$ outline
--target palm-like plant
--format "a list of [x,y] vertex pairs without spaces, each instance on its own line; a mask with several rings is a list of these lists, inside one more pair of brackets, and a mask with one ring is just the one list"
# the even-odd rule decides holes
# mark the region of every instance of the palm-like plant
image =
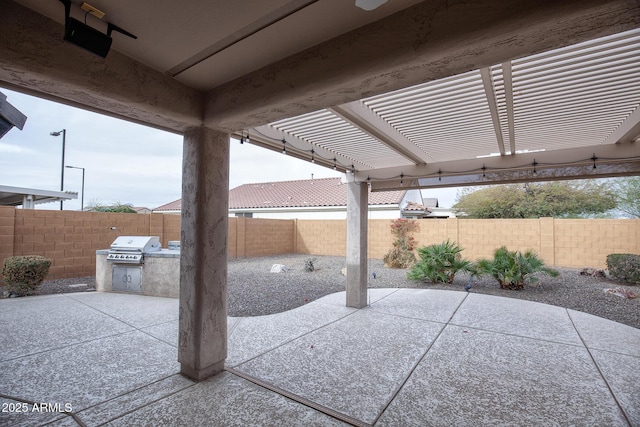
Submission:
[[545,266],[543,261],[531,250],[527,250],[524,254],[519,251],[510,251],[504,246],[495,251],[493,260],[481,259],[476,264],[476,274],[492,275],[499,283],[501,288],[508,289],[520,290],[524,288],[526,283],[535,283],[538,279],[532,274],[537,273],[542,273],[554,277],[559,275],[558,271]]
[[421,260],[407,273],[410,280],[448,283],[452,283],[457,272],[462,271],[473,271],[472,262],[463,259],[461,255],[462,249],[458,244],[448,240],[442,243],[419,248],[418,253]]

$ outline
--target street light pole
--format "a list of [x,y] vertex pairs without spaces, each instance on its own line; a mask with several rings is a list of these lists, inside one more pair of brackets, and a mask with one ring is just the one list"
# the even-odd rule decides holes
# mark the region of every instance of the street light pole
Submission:
[[65,168],[81,169],[82,171],[82,181],[81,200],[81,212],[85,211],[84,210],[84,202],[85,174],[85,168],[81,167],[69,166],[70,165],[64,167],[67,167]]
[[[65,155],[66,133],[66,129],[56,132],[50,132],[50,135],[56,137],[62,134],[62,152],[61,173],[61,179],[60,192],[64,191],[64,171]],[[60,210],[63,210],[63,200],[60,200]]]

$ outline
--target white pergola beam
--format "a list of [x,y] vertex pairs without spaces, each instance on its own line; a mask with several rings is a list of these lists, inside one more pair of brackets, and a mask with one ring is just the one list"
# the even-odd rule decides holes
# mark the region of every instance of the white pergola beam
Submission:
[[608,136],[602,144],[611,144],[635,141],[640,135],[640,106],[638,106],[621,124],[617,129]]
[[516,153],[515,128],[514,102],[513,95],[513,84],[512,67],[511,62],[504,62],[502,65],[503,78],[506,104],[506,109],[508,125],[508,134],[510,150],[512,155]]
[[429,155],[422,150],[411,141],[389,124],[360,101],[356,101],[327,109],[335,114],[384,144],[401,155],[410,160],[415,164],[421,164],[426,163],[425,158]]
[[502,156],[506,155],[505,147],[500,124],[500,120],[494,86],[490,68],[481,68],[480,72],[485,93],[497,142],[499,151]]
[[[281,141],[283,137],[287,142],[286,147],[288,155],[298,158],[302,160],[311,161],[312,155],[311,151],[313,148],[314,154],[314,162],[325,167],[333,167],[335,158],[335,163],[338,170],[346,172],[351,169],[351,164],[358,164],[357,169],[369,169],[371,166],[360,164],[352,159],[319,146],[286,132],[276,129],[269,125],[259,126],[248,131],[251,143],[274,151],[282,151],[283,145]],[[233,135],[240,140],[242,134]]]
[[378,169],[374,171],[356,173],[356,181],[370,181],[372,191],[381,191],[414,188],[437,188],[517,182],[529,182],[549,180],[576,179],[586,179],[603,177],[640,175],[640,153],[636,142],[616,144],[587,146],[576,148],[524,153],[520,153],[513,156],[498,156],[443,162],[433,165],[420,165],[398,168]]

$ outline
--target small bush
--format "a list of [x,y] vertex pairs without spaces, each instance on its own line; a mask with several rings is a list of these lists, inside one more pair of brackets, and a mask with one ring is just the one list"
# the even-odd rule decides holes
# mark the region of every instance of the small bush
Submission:
[[309,272],[313,272],[315,269],[314,263],[316,260],[316,258],[306,258],[304,262],[304,271]]
[[640,255],[632,254],[609,254],[606,259],[607,267],[611,275],[620,280],[636,284],[640,284]]
[[19,296],[29,295],[39,286],[47,275],[51,264],[51,260],[42,256],[32,255],[26,256],[16,256],[5,258],[2,273],[8,291]]
[[421,260],[407,273],[410,280],[448,283],[452,283],[457,272],[462,271],[472,271],[473,267],[470,261],[462,259],[461,255],[462,249],[458,244],[448,240],[442,243],[419,248],[418,253]]
[[401,218],[396,220],[392,221],[391,228],[391,232],[396,238],[393,243],[393,248],[383,256],[383,261],[385,266],[389,268],[407,268],[412,266],[417,261],[413,252],[415,244],[415,240],[411,233],[419,230],[419,226],[416,221]]
[[384,265],[389,268],[402,269],[407,268],[415,264],[416,258],[413,252],[401,248],[395,247],[385,254],[383,258]]
[[532,274],[537,273],[542,273],[554,277],[559,275],[558,271],[544,266],[544,262],[531,250],[526,251],[524,254],[519,251],[510,251],[504,246],[495,251],[493,260],[482,259],[477,262],[476,267],[476,274],[484,274],[493,276],[499,283],[501,288],[507,289],[518,290],[524,289],[526,283],[535,283],[538,279]]

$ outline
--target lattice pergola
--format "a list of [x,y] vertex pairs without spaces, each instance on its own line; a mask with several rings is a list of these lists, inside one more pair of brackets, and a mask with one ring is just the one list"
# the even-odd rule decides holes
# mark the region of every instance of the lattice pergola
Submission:
[[640,136],[640,29],[626,32],[507,62],[275,122],[249,130],[250,139],[255,143],[337,169],[355,173],[356,181],[370,180],[373,190],[403,187],[438,187],[484,183],[595,177],[605,171],[621,175],[630,173],[625,163],[640,161],[640,149],[636,141]]

